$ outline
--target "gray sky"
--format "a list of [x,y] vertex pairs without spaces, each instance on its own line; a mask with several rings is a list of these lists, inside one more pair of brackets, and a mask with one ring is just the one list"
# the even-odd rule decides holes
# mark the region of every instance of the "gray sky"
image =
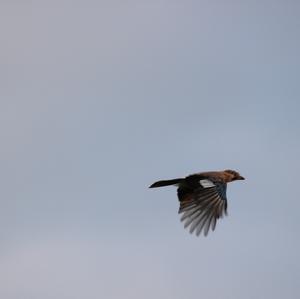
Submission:
[[[300,58],[300,5],[298,1],[16,1],[1,1],[0,8],[0,90],[1,96],[0,119],[1,206],[0,213],[0,297],[6,299],[41,298],[46,299],[147,298],[177,299],[181,298],[232,299],[298,298],[300,294],[299,227],[298,212],[300,208],[298,186],[300,138],[299,97]],[[231,184],[228,189],[229,217],[219,221],[215,232],[198,238],[185,231],[179,220],[176,190],[172,187],[153,190],[147,188],[154,180],[178,177],[204,170],[221,170],[228,168],[237,169],[248,180]]]

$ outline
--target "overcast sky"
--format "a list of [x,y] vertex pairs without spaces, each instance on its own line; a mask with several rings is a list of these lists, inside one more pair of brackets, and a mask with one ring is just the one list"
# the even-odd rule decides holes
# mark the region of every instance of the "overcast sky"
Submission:
[[[298,190],[300,139],[300,1],[179,1],[175,0],[133,1],[33,1],[2,1],[0,5],[0,164],[0,297],[7,299],[100,299],[161,299],[201,298],[212,299],[276,299],[300,297],[300,263],[299,216],[300,202]],[[206,237],[190,235],[180,222],[175,188],[148,189],[149,185],[159,179],[174,178],[205,170],[222,170],[228,168],[237,170],[247,179],[228,186],[229,216],[217,223],[216,231]]]

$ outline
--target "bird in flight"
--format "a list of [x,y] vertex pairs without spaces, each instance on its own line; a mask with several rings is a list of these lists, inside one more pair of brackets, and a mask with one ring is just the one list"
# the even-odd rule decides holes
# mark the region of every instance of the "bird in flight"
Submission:
[[227,215],[227,199],[226,195],[227,183],[238,180],[245,180],[237,171],[231,170],[226,170],[222,171],[218,171],[202,172],[190,175],[184,178],[179,178],[175,179],[158,181],[152,184],[149,188],[162,187],[172,185],[178,186],[177,193],[180,205],[178,214],[182,214],[181,221],[184,222],[184,227],[189,228],[190,234],[195,232],[198,237],[202,231],[206,237],[210,229],[215,230],[217,219],[221,218],[223,215]]

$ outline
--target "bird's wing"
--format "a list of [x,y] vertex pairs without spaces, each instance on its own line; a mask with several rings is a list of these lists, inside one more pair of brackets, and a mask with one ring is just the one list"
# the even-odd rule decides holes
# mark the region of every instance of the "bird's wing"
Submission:
[[190,233],[196,232],[197,237],[203,230],[205,237],[208,233],[210,228],[214,231],[217,219],[227,214],[227,205],[226,190],[227,184],[219,181],[214,181],[210,179],[200,179],[198,182],[198,187],[192,189],[178,187],[178,195],[180,203],[179,213],[183,213],[181,219],[184,223],[184,228],[190,227]]

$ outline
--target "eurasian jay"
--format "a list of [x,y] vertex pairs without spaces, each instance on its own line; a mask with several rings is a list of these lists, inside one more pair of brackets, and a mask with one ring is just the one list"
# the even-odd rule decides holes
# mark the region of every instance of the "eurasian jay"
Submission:
[[203,230],[205,237],[208,233],[210,228],[214,230],[216,225],[217,219],[227,214],[227,200],[226,193],[227,183],[238,180],[244,180],[244,178],[237,172],[233,170],[225,170],[223,171],[219,171],[203,172],[190,175],[184,178],[180,178],[169,180],[162,180],[154,183],[148,188],[153,188],[173,185],[178,186],[177,195],[180,203],[179,212],[177,213],[182,213],[181,221],[183,221],[185,228],[190,227],[190,233],[195,232],[198,237]]

